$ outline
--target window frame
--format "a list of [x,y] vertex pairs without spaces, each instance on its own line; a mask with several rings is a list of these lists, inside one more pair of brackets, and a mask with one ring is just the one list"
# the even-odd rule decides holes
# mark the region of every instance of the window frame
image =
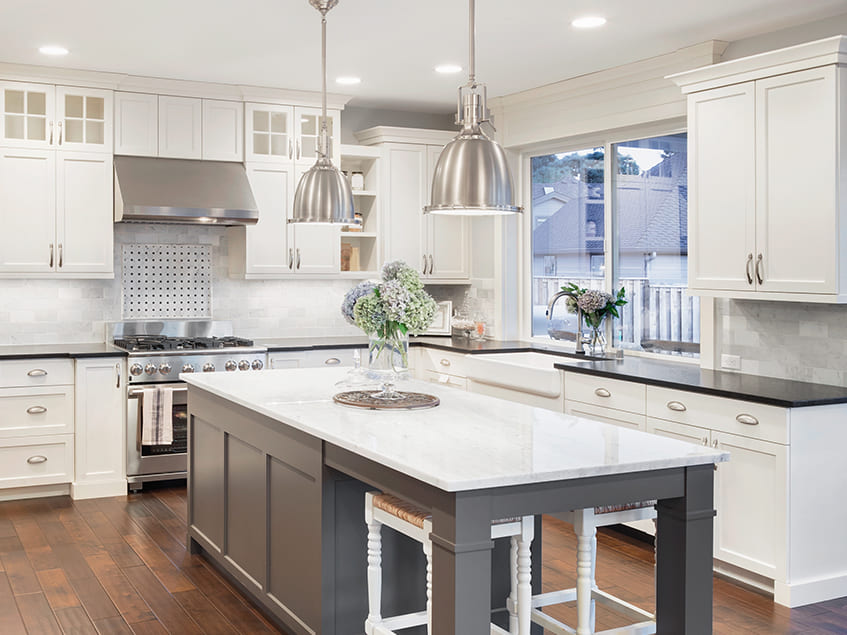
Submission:
[[[607,175],[615,175],[617,168],[617,158],[614,148],[615,144],[652,137],[684,133],[688,132],[686,122],[677,120],[636,126],[582,135],[536,144],[523,148],[520,155],[520,176],[524,210],[520,234],[518,278],[520,315],[519,320],[520,337],[524,340],[564,350],[574,351],[574,344],[551,339],[547,336],[532,336],[532,308],[531,287],[532,265],[532,203],[531,158],[548,154],[574,152],[592,147],[603,148],[605,160],[604,168]],[[604,253],[606,264],[603,280],[605,289],[611,291],[618,266],[619,239],[614,221],[614,213],[617,203],[613,178],[604,178]],[[712,358],[705,352],[713,349],[713,333],[712,304],[701,297],[701,351],[699,357],[686,357],[626,349],[625,355],[704,366],[703,362]],[[610,348],[615,349],[613,340],[610,336],[610,322],[606,321],[607,341],[611,342]]]

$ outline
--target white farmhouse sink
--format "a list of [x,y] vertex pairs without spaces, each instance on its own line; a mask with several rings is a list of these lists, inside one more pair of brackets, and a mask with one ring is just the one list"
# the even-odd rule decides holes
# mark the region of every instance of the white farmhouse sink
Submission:
[[554,398],[560,396],[562,389],[562,381],[560,371],[554,368],[553,364],[558,360],[556,356],[533,352],[478,354],[466,356],[466,362],[468,380],[512,389],[523,392]]

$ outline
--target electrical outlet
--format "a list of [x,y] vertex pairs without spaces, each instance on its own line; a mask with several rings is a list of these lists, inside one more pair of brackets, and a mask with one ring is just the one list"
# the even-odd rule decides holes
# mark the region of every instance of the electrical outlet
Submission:
[[737,355],[721,354],[721,367],[727,369],[740,370],[741,366],[741,357]]

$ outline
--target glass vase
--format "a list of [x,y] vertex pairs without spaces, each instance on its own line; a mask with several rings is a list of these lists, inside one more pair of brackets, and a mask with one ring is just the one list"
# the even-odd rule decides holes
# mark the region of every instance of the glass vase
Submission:
[[396,381],[408,377],[409,338],[407,334],[398,331],[385,337],[380,337],[375,334],[369,334],[369,348],[368,375],[379,382],[381,390],[372,396],[382,399],[401,399],[403,394],[396,390]]
[[588,341],[586,345],[587,352],[590,356],[597,357],[601,357],[605,356],[606,339],[602,323],[598,326],[592,326]]

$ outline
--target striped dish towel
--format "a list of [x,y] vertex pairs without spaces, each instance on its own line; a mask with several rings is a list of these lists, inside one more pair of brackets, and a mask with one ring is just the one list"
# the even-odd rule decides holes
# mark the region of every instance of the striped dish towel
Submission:
[[142,423],[142,437],[141,444],[149,446],[160,445],[171,445],[173,441],[173,423],[172,419],[173,401],[173,388],[152,387],[143,389],[142,398],[143,402],[142,409],[143,414]]

